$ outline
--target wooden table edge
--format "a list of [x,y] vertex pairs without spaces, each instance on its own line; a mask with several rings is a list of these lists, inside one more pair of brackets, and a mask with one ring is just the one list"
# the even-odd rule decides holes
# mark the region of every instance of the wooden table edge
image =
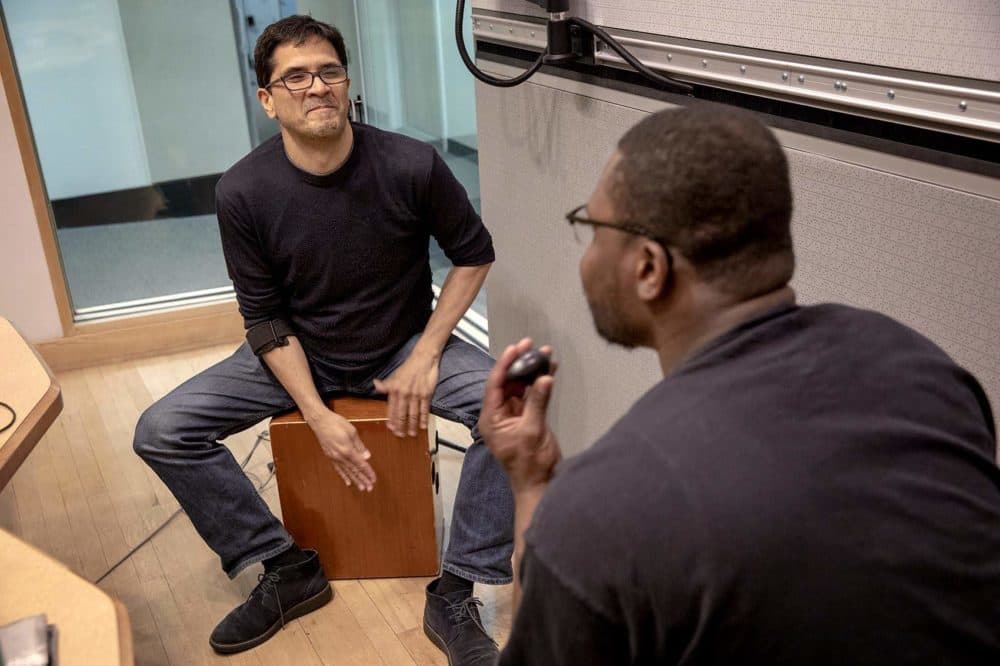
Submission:
[[114,605],[118,628],[120,662],[121,666],[134,666],[134,654],[132,640],[132,633],[130,620],[126,608],[120,600],[112,597],[112,601]]
[[[60,386],[53,379],[47,391],[36,405],[23,419],[0,449],[0,491],[4,488],[61,412],[63,405]],[[31,433],[16,444],[10,444],[22,430]]]

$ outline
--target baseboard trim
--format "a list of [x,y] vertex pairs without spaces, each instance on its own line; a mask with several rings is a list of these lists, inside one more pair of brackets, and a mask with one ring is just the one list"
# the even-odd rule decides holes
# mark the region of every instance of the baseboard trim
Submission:
[[143,317],[76,325],[72,334],[59,339],[36,344],[36,349],[55,373],[104,364],[125,361],[229,343],[237,344],[245,338],[244,324],[234,301]]

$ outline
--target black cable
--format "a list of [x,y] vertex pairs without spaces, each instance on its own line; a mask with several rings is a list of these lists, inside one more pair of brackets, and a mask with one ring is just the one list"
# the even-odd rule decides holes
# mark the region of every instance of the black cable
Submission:
[[484,83],[498,87],[513,87],[528,80],[543,64],[545,52],[541,53],[533,64],[524,72],[516,77],[508,79],[496,78],[485,73],[476,66],[469,55],[464,41],[463,26],[465,0],[457,0],[456,6],[455,37],[460,56],[467,68],[473,76]]
[[[693,95],[693,86],[659,74],[644,65],[602,28],[584,19],[573,17],[564,20],[569,27],[576,26],[602,40],[628,64],[649,80],[662,86],[671,91],[687,95]],[[476,66],[469,55],[464,41],[463,26],[465,0],[456,0],[455,38],[460,56],[470,73],[482,82],[499,87],[513,87],[528,80],[546,61],[547,49],[541,53],[533,64],[522,74],[510,79],[500,79],[486,74]]]
[[604,42],[638,72],[650,80],[676,92],[688,95],[693,95],[693,87],[689,85],[658,74],[644,65],[615,40],[611,35],[598,26],[584,19],[574,17],[567,19],[569,23],[592,33]]
[[0,427],[0,433],[1,433],[11,428],[17,420],[17,415],[14,409],[8,404],[4,402],[0,401],[0,407],[1,407],[9,411],[11,415],[11,420],[6,424],[2,427]]
[[441,446],[458,451],[464,454],[467,452],[468,448],[454,443],[441,437],[435,433],[436,439],[436,445]]
[[[148,543],[180,514],[184,512],[183,508],[179,508],[165,520],[165,521],[94,581],[94,584],[99,584],[122,564],[131,557],[141,548]],[[262,441],[269,441],[268,431],[262,431],[258,436],[252,448],[240,465],[241,469],[246,470],[246,466]],[[260,494],[267,486],[275,474],[273,462],[268,462],[270,473],[266,480],[256,488]]]

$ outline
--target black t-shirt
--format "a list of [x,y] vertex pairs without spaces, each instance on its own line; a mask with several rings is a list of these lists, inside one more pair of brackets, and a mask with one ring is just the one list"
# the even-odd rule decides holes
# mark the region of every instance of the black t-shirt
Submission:
[[429,237],[433,235],[454,265],[483,265],[495,260],[491,238],[463,189],[432,146],[413,139],[360,124],[353,124],[354,146],[346,162],[332,174],[317,177],[295,167],[286,156],[280,134],[270,138],[227,171],[216,186],[217,213],[227,266],[247,328],[272,319],[288,321],[308,353],[334,365],[348,368],[371,364],[389,355],[425,326],[431,312],[432,294],[428,251]]
[[595,446],[561,465],[528,530],[522,568],[523,600],[500,664],[1000,664],[1000,473],[994,461],[995,432],[987,398],[976,380],[925,338],[885,316],[840,305],[782,308],[723,335],[653,388]]

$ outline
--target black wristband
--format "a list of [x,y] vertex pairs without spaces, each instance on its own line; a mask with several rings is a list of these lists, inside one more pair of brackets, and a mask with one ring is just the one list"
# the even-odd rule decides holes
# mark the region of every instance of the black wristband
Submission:
[[287,337],[295,333],[286,320],[278,319],[263,322],[248,329],[246,333],[246,338],[254,354],[259,356],[277,347],[288,345]]

